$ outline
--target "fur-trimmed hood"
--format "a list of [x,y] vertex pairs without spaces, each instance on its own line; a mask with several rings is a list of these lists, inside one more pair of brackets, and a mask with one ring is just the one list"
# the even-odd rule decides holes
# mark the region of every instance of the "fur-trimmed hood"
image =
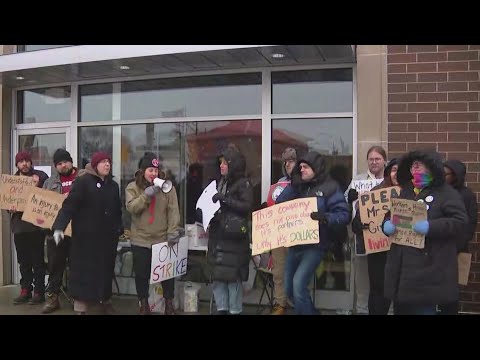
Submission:
[[433,151],[429,151],[415,150],[417,151],[412,151],[404,155],[400,160],[397,175],[397,179],[401,188],[408,184],[411,184],[412,176],[410,172],[410,169],[414,161],[421,161],[430,171],[433,178],[431,186],[434,187],[440,186],[445,183],[442,159],[438,153]]

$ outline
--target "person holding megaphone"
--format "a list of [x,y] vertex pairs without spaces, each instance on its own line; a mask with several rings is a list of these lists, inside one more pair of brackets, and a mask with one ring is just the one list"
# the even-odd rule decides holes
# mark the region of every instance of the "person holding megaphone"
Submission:
[[[152,245],[166,241],[171,247],[178,242],[183,233],[179,225],[180,217],[176,191],[171,181],[159,178],[159,159],[152,153],[145,153],[139,163],[139,169],[135,174],[135,180],[128,184],[125,191],[126,197],[126,207],[132,217],[131,230],[131,239],[136,290],[139,301],[139,314],[144,315],[150,314],[150,306],[148,302],[150,273],[151,269]],[[174,278],[161,282],[165,301],[165,315],[175,315],[173,303],[174,293]]]

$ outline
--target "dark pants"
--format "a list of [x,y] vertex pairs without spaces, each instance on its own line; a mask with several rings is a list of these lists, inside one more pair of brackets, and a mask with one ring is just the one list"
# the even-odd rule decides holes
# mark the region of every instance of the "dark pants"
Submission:
[[453,302],[451,303],[439,305],[439,314],[442,315],[458,315],[459,303],[460,302]]
[[18,262],[20,266],[20,270],[21,278],[20,283],[22,288],[32,291],[32,282],[35,288],[35,292],[42,294],[45,292],[45,280],[46,268],[44,260],[44,240],[45,236],[43,232],[39,231],[33,232],[14,234],[14,241],[16,249]]
[[420,305],[406,304],[396,303],[395,306],[395,315],[437,315],[436,306],[434,305]]
[[[137,295],[140,300],[149,298],[149,285],[151,269],[151,262],[152,252],[150,248],[141,247],[132,245],[133,259],[133,266],[135,274],[135,282]],[[163,290],[163,297],[166,299],[174,299],[174,291],[175,277],[161,282]]]
[[387,315],[390,307],[391,301],[384,297],[384,273],[387,256],[387,252],[376,253],[367,255],[370,289],[368,303],[369,315]]
[[69,256],[71,238],[66,236],[57,246],[52,236],[47,236],[47,245],[48,267],[49,277],[48,292],[51,294],[59,294],[62,284],[63,280],[63,276]]

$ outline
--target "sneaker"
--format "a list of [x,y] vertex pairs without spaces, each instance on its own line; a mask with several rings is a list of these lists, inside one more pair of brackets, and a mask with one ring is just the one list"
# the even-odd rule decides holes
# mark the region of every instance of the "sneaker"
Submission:
[[58,294],[53,293],[51,294],[47,294],[46,301],[46,303],[43,308],[42,311],[43,314],[48,314],[53,312],[59,309],[60,305],[59,301]]
[[14,305],[23,304],[28,302],[32,297],[32,295],[31,290],[25,289],[27,288],[22,288],[21,291],[20,295],[13,300]]
[[173,300],[171,299],[166,299],[165,302],[165,315],[176,315],[175,310],[173,304]]
[[282,306],[278,304],[275,304],[270,314],[271,315],[286,315],[286,307]]
[[33,297],[29,300],[28,304],[31,305],[37,305],[42,303],[45,302],[45,297],[44,293],[40,293],[34,292],[34,293]]

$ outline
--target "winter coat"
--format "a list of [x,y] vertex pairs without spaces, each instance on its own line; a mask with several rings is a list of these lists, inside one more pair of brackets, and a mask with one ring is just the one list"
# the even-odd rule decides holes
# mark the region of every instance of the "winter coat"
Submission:
[[158,191],[155,195],[155,202],[152,215],[150,212],[151,198],[145,195],[145,190],[141,188],[134,181],[129,183],[125,191],[127,211],[131,213],[132,220],[130,237],[133,245],[150,248],[154,244],[167,241],[170,236],[174,236],[179,227],[180,217],[176,190],[172,186],[171,192],[165,193]]
[[450,160],[445,162],[444,161],[444,166],[449,168],[456,176],[456,183],[452,185],[460,194],[463,200],[466,210],[468,218],[468,222],[463,232],[463,236],[458,236],[457,239],[458,252],[468,252],[468,244],[475,235],[478,218],[478,208],[476,196],[469,188],[465,186],[465,179],[466,169],[464,164],[457,160]]
[[253,190],[249,180],[244,177],[246,166],[244,157],[238,152],[228,148],[223,154],[229,168],[228,175],[220,180],[217,186],[217,190],[221,192],[224,185],[226,186],[225,195],[225,200],[220,202],[221,206],[210,223],[207,261],[208,263],[209,277],[215,281],[233,282],[239,280],[244,281],[248,281],[249,269],[249,263],[251,255],[249,236],[249,232],[244,233],[240,232],[229,235],[226,231],[226,225],[231,224],[235,221],[244,220],[245,224],[249,223],[251,219],[251,213],[253,205]]
[[[425,247],[421,249],[392,243],[387,258],[385,269],[385,297],[400,303],[424,305],[433,305],[453,302],[458,300],[458,272],[456,238],[463,230],[467,222],[467,217],[464,204],[458,192],[445,183],[441,159],[437,153],[418,151],[414,151],[407,154],[401,159],[397,173],[398,182],[402,189],[398,198],[413,200],[426,203],[429,226],[425,239]],[[414,191],[410,170],[412,163],[416,160],[423,162],[431,172],[433,179],[432,183],[416,195]],[[385,219],[389,219],[391,214],[387,213]]]
[[[28,222],[22,220],[23,212],[13,212],[11,216],[11,222],[10,224],[12,233],[15,234],[33,232],[38,231],[42,231],[42,229]],[[26,176],[32,177],[33,175],[37,175],[39,179],[37,186],[41,188],[46,180],[48,179],[48,175],[44,172],[39,170],[32,169],[30,173]],[[20,171],[18,171],[13,175],[20,176]]]
[[112,284],[118,240],[122,228],[121,221],[122,211],[118,184],[109,176],[102,180],[88,163],[85,172],[81,172],[74,182],[70,192],[64,201],[53,225],[53,230],[65,230],[71,219],[72,223],[72,237],[70,253],[70,277],[69,292],[74,299],[97,302],[110,299],[112,292]]
[[[331,178],[326,169],[325,159],[318,152],[309,152],[302,158],[298,160],[292,172],[292,181],[277,198],[276,204],[299,198],[313,197],[317,197],[317,206],[319,212],[324,212],[327,220],[327,224],[319,224],[320,244],[314,244],[296,245],[304,247],[319,247],[320,249],[329,250],[331,246],[336,233],[344,233],[347,225],[351,219],[351,212],[348,204],[345,199],[338,183]],[[301,181],[300,166],[301,162],[309,164],[315,173],[315,178],[308,182]]]

